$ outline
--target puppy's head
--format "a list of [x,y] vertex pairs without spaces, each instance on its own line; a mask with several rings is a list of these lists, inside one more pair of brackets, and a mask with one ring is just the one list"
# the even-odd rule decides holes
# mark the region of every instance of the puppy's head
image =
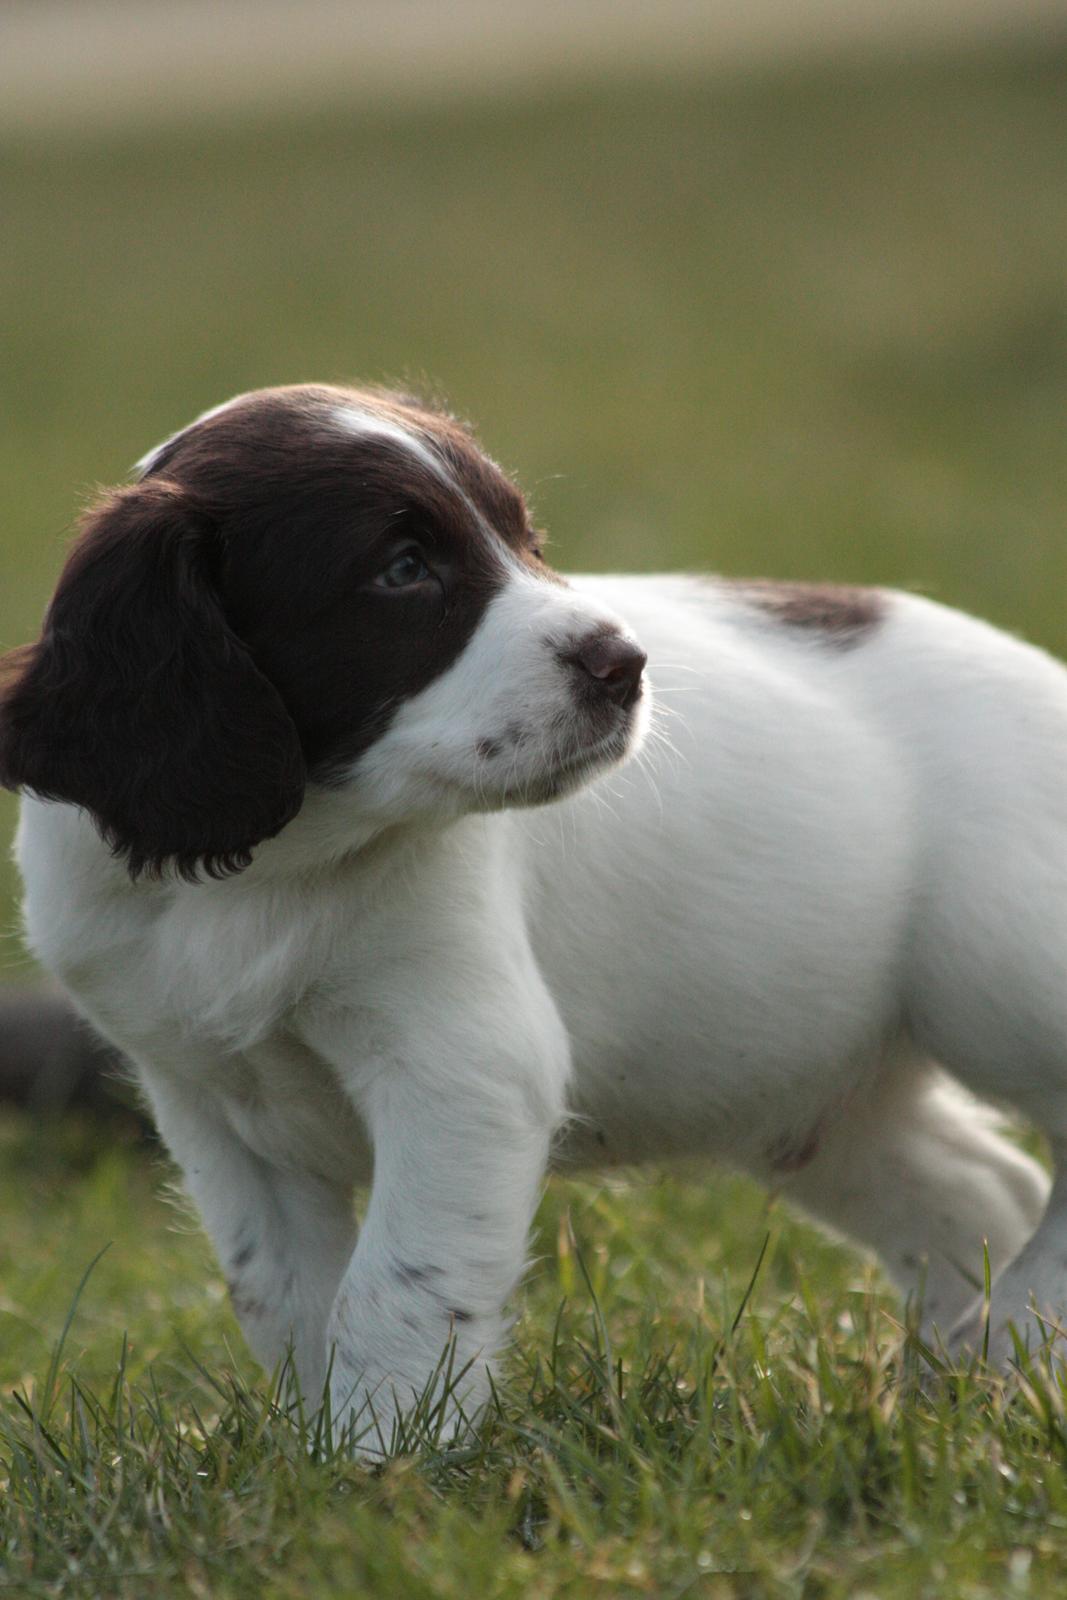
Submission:
[[547,567],[520,494],[456,421],[391,394],[304,386],[251,393],[207,414],[143,459],[138,482],[108,494],[87,516],[49,609],[40,641],[9,656],[0,706],[0,782],[85,807],[134,876],[170,865],[187,877],[241,870],[256,844],[278,833],[300,808],[307,783],[346,790],[369,814],[387,821],[543,802],[562,795],[626,754],[640,732],[644,655],[615,618],[574,593]]

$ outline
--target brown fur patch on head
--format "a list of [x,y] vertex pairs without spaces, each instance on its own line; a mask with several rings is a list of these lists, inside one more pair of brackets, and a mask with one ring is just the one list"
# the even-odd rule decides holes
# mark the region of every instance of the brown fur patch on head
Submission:
[[745,604],[783,625],[823,636],[836,645],[847,648],[859,642],[882,622],[886,608],[885,596],[879,589],[854,586],[749,580],[726,580],[732,593]]
[[529,544],[530,526],[524,497],[495,461],[489,458],[475,442],[471,429],[449,412],[429,408],[406,396],[400,396],[390,391],[341,391],[342,404],[347,400],[394,419],[432,447],[459,486],[494,530],[519,553]]
[[[288,479],[298,472],[325,468],[330,451],[361,470],[370,487],[384,471],[395,496],[407,492],[446,521],[468,523],[471,508],[520,563],[553,580],[557,576],[543,563],[542,538],[532,526],[524,496],[503,470],[480,449],[469,426],[452,414],[412,396],[387,389],[305,384],[252,391],[190,425],[157,449],[147,461],[144,474],[194,479],[204,488],[237,472],[242,491],[249,472],[255,472],[264,484],[279,474]],[[346,431],[342,418],[348,409],[405,431],[415,444],[440,462],[446,477],[439,481],[429,468],[395,441]],[[445,485],[450,478],[464,503]]]

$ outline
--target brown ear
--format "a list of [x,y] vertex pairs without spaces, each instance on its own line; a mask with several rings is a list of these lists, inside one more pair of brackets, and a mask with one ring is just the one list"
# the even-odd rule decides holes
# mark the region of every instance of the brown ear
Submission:
[[277,692],[227,624],[211,575],[219,560],[218,535],[209,517],[174,483],[153,479],[109,495],[89,516],[64,569],[38,644],[13,652],[0,697],[0,784],[86,807],[115,853],[125,858],[132,878],[173,865],[184,878],[237,872],[250,862],[252,846],[277,833],[301,806],[306,769],[296,729]]

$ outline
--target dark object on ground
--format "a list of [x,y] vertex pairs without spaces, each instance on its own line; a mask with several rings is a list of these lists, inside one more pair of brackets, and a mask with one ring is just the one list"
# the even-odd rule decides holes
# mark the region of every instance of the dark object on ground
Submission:
[[0,1105],[15,1105],[48,1117],[76,1109],[144,1128],[148,1126],[123,1075],[120,1057],[91,1030],[62,995],[43,986],[28,988],[0,987]]

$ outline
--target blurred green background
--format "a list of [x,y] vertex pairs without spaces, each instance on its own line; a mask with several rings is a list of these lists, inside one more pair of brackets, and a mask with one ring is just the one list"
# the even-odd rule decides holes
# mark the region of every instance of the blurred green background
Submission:
[[[194,413],[247,386],[304,379],[398,379],[445,395],[529,492],[562,568],[688,568],[912,585],[1067,654],[1067,46],[972,49],[964,58],[890,59],[733,74],[726,80],[620,80],[532,99],[433,110],[264,116],[205,130],[143,127],[87,140],[46,131],[0,143],[2,645],[34,636],[80,502]],[[4,866],[0,918],[14,926],[14,877]],[[8,973],[20,971],[15,939],[5,941]],[[6,796],[0,826],[8,835],[15,809]]]

